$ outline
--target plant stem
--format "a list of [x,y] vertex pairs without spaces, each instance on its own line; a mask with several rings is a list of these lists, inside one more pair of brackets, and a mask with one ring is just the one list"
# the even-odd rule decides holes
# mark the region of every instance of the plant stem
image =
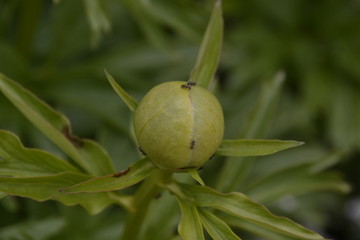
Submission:
[[125,228],[122,235],[120,239],[123,240],[136,240],[140,231],[150,204],[156,195],[160,193],[161,189],[161,184],[170,181],[173,172],[161,170],[156,169],[152,174],[140,187],[134,196],[134,200],[133,204],[134,206],[135,212],[131,213],[126,223]]

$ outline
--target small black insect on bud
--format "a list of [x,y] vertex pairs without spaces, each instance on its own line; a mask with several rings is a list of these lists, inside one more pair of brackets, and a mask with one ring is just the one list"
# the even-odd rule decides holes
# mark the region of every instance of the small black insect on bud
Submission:
[[186,85],[191,86],[195,86],[197,84],[194,82],[187,82]]
[[191,86],[184,84],[183,85],[182,83],[181,88],[185,88],[190,90],[191,88]]
[[195,147],[195,142],[193,139],[190,143],[190,149],[194,149]]
[[147,155],[141,147],[140,145],[138,148],[141,153],[145,156],[147,156]]

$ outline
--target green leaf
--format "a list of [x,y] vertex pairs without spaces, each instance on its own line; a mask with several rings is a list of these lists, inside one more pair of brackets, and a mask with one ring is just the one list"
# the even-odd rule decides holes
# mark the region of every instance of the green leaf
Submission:
[[72,205],[79,204],[83,206],[89,213],[94,214],[98,213],[111,203],[119,203],[119,199],[115,199],[108,193],[100,193],[88,194],[84,193],[80,194],[63,194],[59,192],[59,189],[70,186],[89,179],[92,177],[78,173],[61,173],[56,175],[36,177],[0,177],[0,191],[12,195],[30,198],[39,201],[51,200],[51,199],[60,201],[66,205]]
[[252,183],[246,190],[247,195],[253,199],[266,203],[276,200],[286,194],[293,194],[295,195],[304,194],[316,191],[334,191],[340,193],[347,193],[350,191],[350,187],[348,183],[344,182],[339,174],[330,172],[313,174],[311,171],[311,166],[307,165],[302,165],[304,166],[295,167],[291,169],[286,169],[262,177],[252,182]]
[[196,239],[200,240],[204,240],[204,238],[203,231],[200,219],[196,206],[190,204],[184,200],[177,198],[179,205],[181,210],[182,216],[180,223],[178,226],[178,231],[183,240],[192,240]]
[[39,219],[34,218],[30,220],[31,219],[25,219],[21,221],[17,221],[13,224],[0,228],[0,235],[2,239],[14,239],[33,240],[31,239],[44,240],[49,239],[55,235],[59,234],[64,228],[67,223],[63,216],[56,217],[52,216],[48,217]]
[[274,106],[279,97],[281,92],[281,88],[285,80],[285,74],[283,71],[279,71],[267,81],[266,80],[262,86],[261,91],[253,110],[248,116],[247,123],[243,125],[243,129],[242,138],[250,139],[253,138],[262,138],[265,134],[266,128],[272,117],[272,113],[274,112]]
[[225,222],[210,212],[203,209],[198,209],[198,211],[200,215],[201,221],[206,230],[214,240],[240,240],[240,239],[231,229]]
[[63,172],[78,172],[78,170],[70,164],[64,160],[57,157],[47,152],[41,150],[25,148],[20,141],[17,136],[10,132],[2,130],[0,130],[0,175],[15,176],[20,176],[24,177],[29,176],[34,176],[49,175],[58,173]]
[[104,7],[104,1],[96,0],[84,0],[85,9],[92,33],[92,43],[95,47],[98,44],[101,38],[103,33],[109,32],[111,29],[111,25],[110,21],[107,16]]
[[[141,235],[138,239],[145,240],[167,240],[172,239],[173,233],[173,227],[178,224],[181,214],[178,210],[177,207],[178,204],[176,198],[167,191],[163,191],[160,198],[156,199],[156,201],[152,201],[151,206],[148,213],[144,223],[142,224],[142,228]],[[163,210],[166,209],[166,211]]]
[[81,166],[90,173],[96,175],[102,175],[115,171],[107,154],[102,147],[93,141],[87,140],[79,139],[71,135],[71,127],[68,119],[59,113],[54,111],[51,107],[39,99],[34,95],[16,83],[0,73],[0,90],[29,120],[61,149]]
[[[244,126],[244,131],[241,135],[241,138],[251,139],[256,138],[263,138],[265,134],[266,124],[270,120],[273,110],[274,105],[279,96],[281,87],[284,81],[285,75],[281,70],[262,86],[262,90],[253,111],[248,116],[247,122]],[[238,188],[252,168],[254,157],[248,157],[240,159],[233,157],[227,160],[219,175],[218,176],[216,189],[223,191],[232,191]]]
[[129,95],[114,79],[105,69],[105,72],[106,76],[112,87],[115,91],[128,107],[132,112],[136,109],[138,104],[137,104],[136,100]]
[[205,186],[205,184],[201,178],[199,174],[197,169],[191,169],[189,170],[188,171],[188,172],[193,179],[197,181],[200,185]]
[[131,0],[123,0],[121,3],[126,7],[128,12],[132,14],[132,16],[138,24],[143,33],[149,42],[153,45],[162,50],[169,51],[171,47],[168,37],[162,27],[159,23],[157,19],[155,19],[149,11],[149,6],[153,3],[136,0],[137,1]]
[[333,151],[335,152],[331,152],[314,163],[310,170],[313,173],[318,173],[323,171],[337,164],[342,160],[345,155],[345,152],[343,151]]
[[3,197],[7,196],[7,194],[2,192],[0,192],[0,199],[5,198]]
[[298,224],[286,218],[276,216],[271,213],[263,206],[253,201],[243,194],[239,193],[232,193],[224,194],[216,191],[208,187],[183,184],[179,184],[175,186],[173,184],[168,188],[180,197],[179,192],[185,195],[187,200],[200,207],[209,207],[214,208],[235,216],[239,218],[256,224],[272,231],[278,232],[288,236],[295,237],[306,240],[322,240],[325,239],[318,234],[305,228]]
[[[183,2],[182,3],[178,2],[168,1],[164,2],[150,1],[137,1],[144,6],[143,7],[152,17],[160,22],[165,25],[173,29],[177,32],[188,38],[193,40],[197,40],[201,39],[197,24],[199,17],[203,15],[200,11],[201,6],[204,11],[207,7],[196,5],[191,6]],[[195,14],[198,18],[193,18]]]
[[335,172],[329,172],[321,173],[327,168],[338,162],[343,154],[339,152],[326,153],[322,148],[311,146],[306,147],[289,151],[282,152],[274,156],[264,157],[256,162],[253,170],[244,183],[242,188],[242,192],[247,194],[253,200],[268,204],[288,194],[299,195],[322,191],[330,191],[340,193],[347,193],[350,189],[349,184],[344,181],[340,175]]
[[10,194],[29,198],[40,201],[44,201],[60,195],[58,189],[89,179],[90,177],[83,174],[77,173],[61,173],[54,175],[49,176],[33,177],[0,177],[0,191]]
[[276,232],[271,231],[265,228],[260,227],[257,225],[250,222],[245,221],[234,216],[233,216],[226,214],[221,214],[221,219],[225,221],[227,224],[252,233],[261,237],[268,240],[298,240],[298,238],[295,238],[287,236],[282,235]]
[[118,173],[112,174],[107,175],[86,180],[70,187],[61,189],[61,192],[66,193],[92,192],[98,192],[113,191],[122,189],[128,187],[137,183],[149,176],[151,172],[155,169],[152,163],[146,158],[145,158],[130,166],[128,169]]
[[[336,148],[340,149],[351,150],[349,149],[359,148],[360,144],[360,138],[358,133],[360,130],[360,126],[359,122],[360,116],[360,112],[358,107],[360,103],[360,100],[358,88],[354,88],[352,85],[344,83],[343,81],[339,81],[336,85],[330,85],[332,90],[329,95],[329,100],[325,102],[324,109],[328,109],[328,124],[327,135],[332,142]],[[313,95],[318,99],[319,93]],[[326,78],[325,82],[328,82],[329,78]],[[321,86],[324,84],[319,85]]]
[[303,142],[294,141],[276,140],[269,140],[247,139],[237,139],[235,140],[223,140],[221,144],[217,150],[217,154],[224,156],[262,156],[271,154],[290,148],[302,145]]
[[223,27],[221,0],[217,0],[215,3],[208,26],[207,27],[198,55],[195,65],[191,73],[189,81],[191,82],[195,82],[202,87],[207,88],[210,82],[213,78],[217,68],[219,61],[222,47]]
[[255,163],[251,173],[245,180],[243,184],[244,188],[247,185],[252,184],[258,179],[264,177],[274,174],[275,175],[287,169],[293,169],[291,168],[307,165],[305,164],[314,165],[323,164],[324,161],[327,161],[326,151],[321,147],[307,144],[299,148],[294,148],[288,151],[283,151],[276,154],[263,157],[257,160]]

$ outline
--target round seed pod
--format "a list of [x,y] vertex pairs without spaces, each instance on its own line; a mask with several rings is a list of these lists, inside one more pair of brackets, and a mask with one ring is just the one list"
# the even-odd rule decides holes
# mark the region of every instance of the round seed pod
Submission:
[[135,111],[133,120],[135,134],[141,149],[158,168],[179,171],[185,169],[201,167],[213,155],[223,139],[224,125],[223,112],[221,106],[215,96],[207,90],[190,82],[173,81],[160,84],[149,91],[141,101]]

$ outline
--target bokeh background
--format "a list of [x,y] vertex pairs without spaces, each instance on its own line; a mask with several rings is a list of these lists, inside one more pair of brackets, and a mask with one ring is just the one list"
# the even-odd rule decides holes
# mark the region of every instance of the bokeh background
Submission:
[[[328,0],[320,1],[298,0],[224,0],[224,46],[218,73],[212,88],[223,105],[226,121],[226,137],[250,136],[256,138],[274,138],[305,141],[305,146],[266,158],[252,159],[252,165],[236,187],[217,187],[218,170],[225,160],[209,164],[202,174],[207,183],[225,191],[240,190],[279,214],[287,216],[335,240],[360,240],[360,4],[360,0]],[[76,135],[97,140],[107,149],[118,170],[123,169],[140,157],[129,133],[131,114],[111,88],[104,75],[104,69],[108,70],[127,91],[138,100],[153,86],[164,81],[188,80],[214,2],[209,0],[85,0],[81,1],[63,0],[59,1],[33,0],[0,0],[0,71],[29,89],[56,109],[69,117]],[[31,200],[9,196],[0,198],[0,239],[117,239],[120,222],[126,217],[121,209],[112,207],[95,216],[90,216],[80,207],[66,207],[56,202],[39,203]],[[0,128],[15,132],[27,146],[41,148],[62,156],[61,152],[30,124],[4,96],[0,94]],[[251,115],[258,104],[267,104],[265,97],[273,75],[281,70],[287,78],[272,100],[255,133],[251,133]],[[310,164],[317,180],[311,181],[302,169],[304,164]],[[261,239],[251,234],[243,239]],[[350,192],[345,182],[352,186]]]

